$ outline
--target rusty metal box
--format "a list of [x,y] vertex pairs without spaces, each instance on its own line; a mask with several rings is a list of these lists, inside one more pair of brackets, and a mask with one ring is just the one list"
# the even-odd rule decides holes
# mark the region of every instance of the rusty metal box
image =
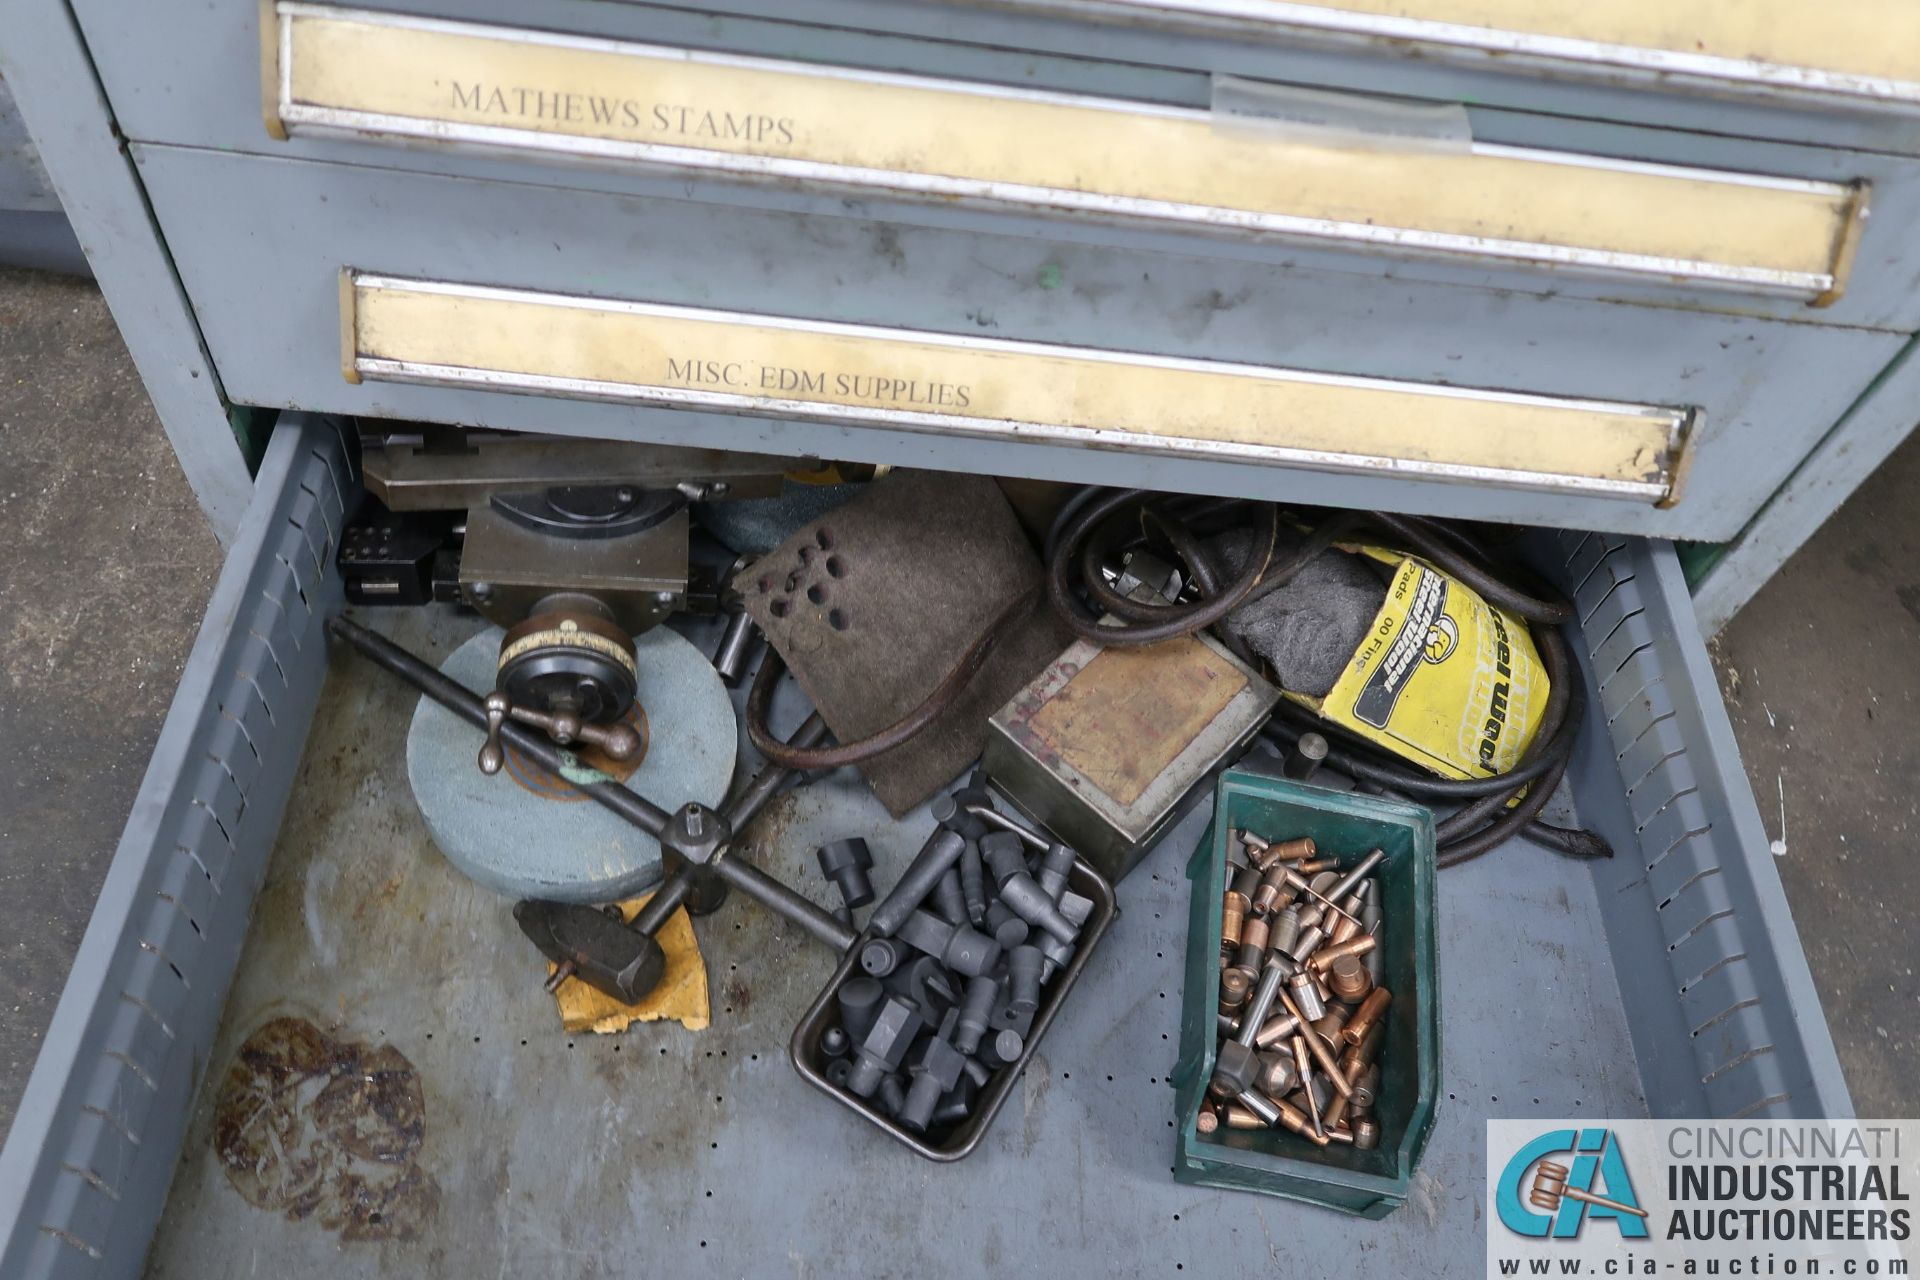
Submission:
[[985,759],[987,774],[1017,807],[1070,842],[1113,883],[1125,876],[1186,809],[1199,790],[1248,743],[1275,705],[1280,691],[1211,637],[1203,634],[1136,649],[1106,648],[1081,639],[1075,643],[990,719]]

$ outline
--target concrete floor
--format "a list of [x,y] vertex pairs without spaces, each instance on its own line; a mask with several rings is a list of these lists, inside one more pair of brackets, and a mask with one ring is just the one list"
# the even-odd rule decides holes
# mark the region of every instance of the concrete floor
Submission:
[[1920,434],[1913,436],[1722,632],[1712,648],[1746,769],[1780,858],[1781,873],[1859,1115],[1915,1116],[1920,1018],[1915,912],[1920,900],[1920,859],[1914,848],[1920,821],[1920,501]]
[[8,744],[9,767],[0,772],[0,1127],[8,1126],[134,796],[220,563],[219,549],[194,502],[99,292],[90,282],[59,276],[0,270],[0,673],[0,740]]
[[[8,686],[0,705],[0,739],[11,744],[14,767],[0,783],[0,1130],[11,1118],[200,617],[220,560],[98,293],[89,283],[0,270],[0,548],[0,661]],[[1737,733],[1771,833],[1786,842],[1780,865],[1860,1114],[1910,1115],[1917,1018],[1909,911],[1920,894],[1920,861],[1909,851],[1920,743],[1915,721],[1920,624],[1920,439],[1908,444],[1727,630],[1715,648]]]

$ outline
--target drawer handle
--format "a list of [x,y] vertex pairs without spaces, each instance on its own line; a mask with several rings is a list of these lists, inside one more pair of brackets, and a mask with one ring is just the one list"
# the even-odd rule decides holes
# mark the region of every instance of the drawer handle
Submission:
[[263,68],[269,131],[412,140],[824,187],[879,191],[898,198],[1077,216],[1246,238],[1276,238],[1392,258],[1414,257],[1694,286],[1825,303],[1844,289],[1847,247],[1864,216],[1867,187],[1633,162],[1475,142],[1455,150],[1386,151],[1222,127],[1204,110],[338,8],[280,0],[263,15]]
[[918,432],[1029,441],[1346,473],[1374,473],[1660,504],[1675,502],[1698,410],[1472,389],[1213,361],[387,276],[348,270],[341,272],[342,367],[345,377],[871,425]]

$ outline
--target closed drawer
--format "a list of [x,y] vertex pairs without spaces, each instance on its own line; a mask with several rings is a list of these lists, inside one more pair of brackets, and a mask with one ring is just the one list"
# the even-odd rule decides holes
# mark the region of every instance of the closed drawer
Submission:
[[1704,538],[1735,532],[1901,345],[1894,335],[1393,281],[1358,289],[1349,275],[1165,254],[1123,254],[1058,242],[295,161],[140,146],[135,155],[229,396],[245,403],[880,461]]
[[1120,29],[1152,27],[1167,33],[1226,34],[1338,57],[1371,56],[1381,65],[1410,70],[1425,62],[1473,79],[1481,100],[1742,133],[1749,136],[1822,140],[1908,151],[1920,144],[1920,11],[1905,0],[1852,0],[1839,4],[1809,4],[1801,0],[1616,0],[1601,4],[1507,0],[991,0],[977,7],[1030,17],[1065,15]]
[[[1196,71],[1033,55],[999,48],[619,6],[554,5],[534,31],[521,20],[464,21],[281,1],[263,8],[257,42],[234,30],[235,10],[181,45],[206,74],[187,78],[121,52],[132,38],[116,16],[104,65],[126,130],[140,140],[227,147],[823,212],[857,199],[885,218],[1267,261],[1303,261],[1332,270],[1889,328],[1920,328],[1920,300],[1901,288],[1903,209],[1916,198],[1908,175],[1889,159],[1712,139],[1501,113],[1455,113],[1446,131],[1383,148],[1336,131],[1249,127],[1243,115],[1212,111],[1214,82]],[[490,0],[468,0],[449,7],[487,17]],[[153,40],[180,41],[150,13]],[[211,17],[181,13],[188,27],[208,27]]]
[[581,157],[867,190],[891,196],[1080,215],[1218,234],[1269,237],[1361,252],[1665,281],[1826,306],[1844,292],[1856,231],[1864,224],[1866,191],[1857,186],[1603,161],[1563,152],[1493,146],[1425,126],[1413,149],[1330,145],[1326,129],[1300,137],[1246,123],[1231,129],[1212,111],[928,77],[318,6],[278,0],[265,74],[269,131],[331,130],[366,136],[495,146],[545,158]]

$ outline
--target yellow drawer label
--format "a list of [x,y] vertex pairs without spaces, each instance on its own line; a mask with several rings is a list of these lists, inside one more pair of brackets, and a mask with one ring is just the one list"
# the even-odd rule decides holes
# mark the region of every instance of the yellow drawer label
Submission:
[[428,383],[754,414],[844,421],[939,433],[998,437],[1348,472],[1377,472],[1653,502],[1671,500],[1691,413],[1681,409],[1483,391],[1256,366],[380,276],[348,271],[342,274],[343,370],[348,378]]
[[1665,280],[1829,302],[1838,293],[1865,195],[1855,186],[1631,163],[1478,143],[1451,150],[1381,150],[1218,126],[1208,111],[322,7],[284,1],[268,13],[275,37],[266,41],[270,125],[278,129],[336,131],[717,171],[746,177],[881,189],[904,196],[1063,212],[1335,244],[1375,254],[1432,256]]

